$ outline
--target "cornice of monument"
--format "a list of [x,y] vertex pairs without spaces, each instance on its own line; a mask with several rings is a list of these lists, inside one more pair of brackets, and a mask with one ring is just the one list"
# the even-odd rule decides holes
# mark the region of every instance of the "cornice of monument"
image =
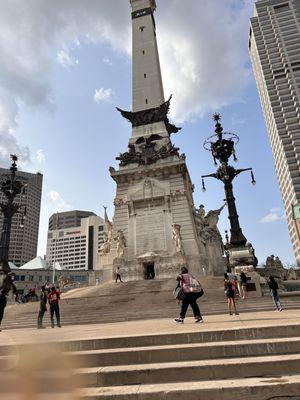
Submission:
[[156,9],[156,0],[130,0],[130,2],[133,12],[141,11],[142,10],[147,9],[149,8],[153,13]]
[[185,156],[183,155],[176,160],[175,160],[159,163],[148,165],[138,165],[135,167],[127,168],[123,168],[119,170],[115,170],[115,168],[111,167],[109,168],[111,176],[117,183],[120,178],[126,178],[136,177],[147,176],[152,176],[177,172],[188,172],[185,160]]

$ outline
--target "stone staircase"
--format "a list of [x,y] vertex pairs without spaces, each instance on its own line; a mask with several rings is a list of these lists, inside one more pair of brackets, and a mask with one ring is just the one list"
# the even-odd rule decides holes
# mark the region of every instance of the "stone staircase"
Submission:
[[[39,377],[31,387],[50,392],[49,400],[54,392],[59,399],[74,398],[66,395],[66,383],[70,377],[66,369],[72,367],[72,381],[82,386],[73,392],[82,400],[241,400],[300,399],[300,343],[299,324],[287,325],[205,330],[205,325],[199,325],[198,329],[190,332],[180,332],[181,326],[175,326],[174,333],[170,333],[68,340],[57,343],[64,356],[64,360],[57,350],[45,354],[46,363],[42,369],[37,360],[33,361]],[[10,400],[9,395],[15,391],[18,380],[14,375],[14,366],[6,376],[0,373],[1,400]],[[13,356],[8,353],[9,346],[0,346],[0,367],[2,372],[6,364]],[[22,350],[26,354],[25,358],[39,359],[36,355],[39,351],[32,345],[23,345]],[[27,371],[25,376],[30,380],[35,374]],[[42,345],[43,353],[48,346]],[[59,397],[60,390],[65,394]],[[73,385],[67,384],[68,389]]]
[[86,400],[151,400],[158,399],[187,400],[246,399],[265,400],[275,398],[300,399],[300,344],[299,325],[274,327],[221,330],[135,337],[89,341],[80,344],[72,343],[68,349],[68,355],[77,367],[76,373],[85,386],[80,392],[81,397]]
[[[94,287],[76,289],[64,294],[61,303],[62,325],[81,325],[93,323],[105,323],[127,321],[144,319],[173,318],[178,315],[178,305],[171,294],[174,287],[174,280],[155,280],[151,281],[138,281],[121,284],[110,283]],[[200,299],[200,305],[203,315],[223,314],[227,312],[226,300],[224,296],[222,278],[202,278],[202,283],[206,294]],[[6,310],[5,317],[3,321],[3,329],[35,327],[39,305],[35,303],[9,305]],[[260,298],[251,298],[238,302],[239,312],[246,312],[270,310],[274,309],[270,296]],[[299,307],[299,296],[283,298],[284,309],[294,309]],[[50,326],[49,313],[44,318],[45,325]]]

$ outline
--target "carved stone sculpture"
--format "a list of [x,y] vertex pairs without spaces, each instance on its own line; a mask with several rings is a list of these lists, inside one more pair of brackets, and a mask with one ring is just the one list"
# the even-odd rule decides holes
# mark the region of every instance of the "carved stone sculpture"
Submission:
[[266,265],[267,269],[269,267],[274,267],[275,265],[274,260],[275,262],[275,256],[273,255],[269,256],[268,256],[266,260]]
[[205,216],[205,210],[204,205],[201,204],[198,210],[196,207],[194,213],[196,225],[197,231],[198,236],[200,236],[201,232],[205,226],[206,225]]
[[109,232],[104,232],[104,241],[101,246],[99,251],[100,255],[104,255],[109,253],[110,252],[111,244],[111,233]]
[[143,144],[138,147],[138,150],[136,150],[135,145],[132,144],[128,145],[129,151],[124,153],[120,153],[116,160],[120,160],[120,166],[125,166],[132,163],[137,163],[140,165],[147,165],[155,162],[160,159],[163,159],[170,156],[175,155],[179,156],[179,148],[175,147],[170,140],[168,144],[163,146],[156,150],[156,145],[155,141],[150,137],[145,140]]
[[273,254],[269,256],[268,256],[266,260],[266,267],[269,268],[274,268],[283,269],[283,265],[279,257],[277,255],[276,258]]
[[278,268],[282,269],[283,267],[283,265],[281,261],[277,255],[274,262],[275,267]]
[[119,258],[123,258],[126,246],[126,239],[122,230],[118,230],[117,235],[114,239],[116,242],[117,240],[117,257]]
[[296,280],[298,279],[296,271],[292,268],[289,268],[286,275],[286,279],[289,280]]
[[169,135],[173,133],[177,133],[181,129],[170,123],[168,118],[168,114],[170,106],[170,102],[172,97],[171,95],[170,98],[164,103],[158,107],[150,109],[134,112],[125,111],[117,107],[117,109],[121,114],[124,118],[131,122],[133,127],[156,123],[157,122],[164,121]]
[[197,210],[196,217],[196,222],[198,230],[198,234],[201,238],[203,242],[212,241],[222,241],[221,235],[217,226],[219,219],[219,217],[226,204],[224,204],[220,209],[216,210],[211,210],[205,216],[205,211],[204,206],[200,206],[199,210]]
[[173,224],[172,227],[172,237],[176,252],[177,253],[185,254],[183,249],[181,236],[180,232],[181,226],[177,224]]
[[107,215],[107,207],[103,206],[104,208],[104,220],[105,224],[104,237],[104,241],[99,250],[100,255],[104,255],[109,253],[111,248],[112,234],[112,227],[113,227],[112,223],[109,219]]

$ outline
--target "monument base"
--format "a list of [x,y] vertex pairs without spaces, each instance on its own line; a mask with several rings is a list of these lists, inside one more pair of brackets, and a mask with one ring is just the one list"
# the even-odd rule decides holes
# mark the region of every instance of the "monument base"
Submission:
[[235,247],[228,245],[226,247],[226,251],[228,260],[228,264],[229,268],[233,268],[239,266],[250,266],[254,268],[257,266],[257,259],[255,255],[254,250],[251,244],[250,244],[243,246],[239,246]]
[[247,281],[247,296],[250,297],[262,297],[263,295],[261,284],[261,279],[260,275],[256,272],[255,268],[252,264],[252,266],[236,266],[233,273],[238,274],[244,272],[249,279]]

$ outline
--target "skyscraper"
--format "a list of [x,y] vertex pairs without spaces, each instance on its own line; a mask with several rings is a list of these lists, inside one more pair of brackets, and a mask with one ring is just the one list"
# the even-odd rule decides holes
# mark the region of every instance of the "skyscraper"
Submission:
[[251,18],[249,42],[249,50],[266,123],[274,159],[276,172],[287,217],[288,226],[296,259],[300,264],[300,120],[300,0],[260,0],[255,3],[255,16]]
[[[12,225],[9,252],[9,261],[13,262],[16,266],[20,266],[36,257],[37,253],[38,236],[39,230],[40,212],[43,176],[40,172],[35,174],[18,171],[17,176],[22,179],[26,180],[27,185],[25,188],[25,192],[22,198],[22,202],[26,207],[26,218],[24,221],[24,227],[21,226],[21,214],[15,214],[13,218]],[[0,168],[0,180],[3,175],[9,175],[11,170]],[[3,216],[0,212],[0,229],[2,228],[3,220]],[[5,201],[4,195],[0,192],[0,202]],[[19,200],[17,196],[16,200],[17,204]]]

